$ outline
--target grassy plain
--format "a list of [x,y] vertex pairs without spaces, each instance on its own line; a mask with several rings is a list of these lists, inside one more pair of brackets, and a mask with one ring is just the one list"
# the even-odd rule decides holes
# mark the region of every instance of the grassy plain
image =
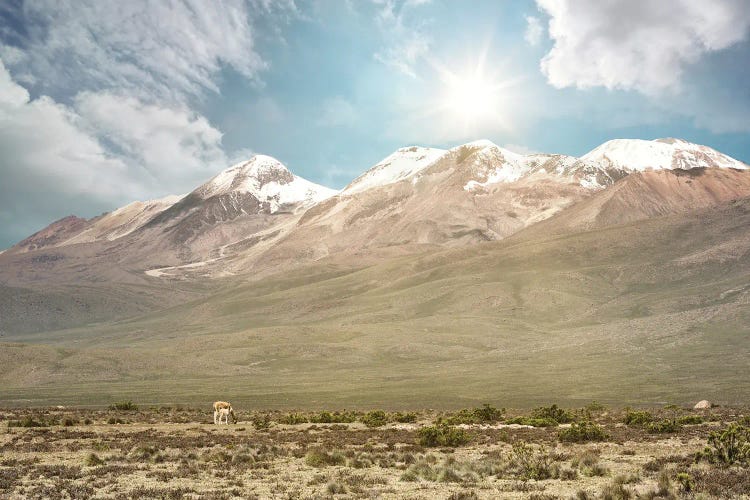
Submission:
[[[749,422],[747,408],[715,408],[701,412],[673,407],[634,412],[593,405],[577,409],[545,407],[530,411],[505,411],[490,407],[471,408],[452,413],[429,410],[399,413],[250,411],[237,406],[239,421],[236,425],[214,426],[209,408],[155,407],[128,410],[65,408],[0,410],[0,498],[207,498],[411,498],[436,499],[513,498],[547,499],[712,498],[747,498],[750,487],[750,463],[743,460],[730,465],[699,454],[709,442],[710,433],[726,429],[733,422]],[[425,427],[451,437],[449,441],[431,442]],[[581,421],[597,433],[580,434]],[[651,422],[675,422],[665,430]],[[508,422],[531,422],[540,427]]]
[[506,240],[460,249],[405,256],[366,266],[329,261],[255,281],[242,277],[231,278],[202,298],[126,320],[37,333],[6,333],[0,352],[0,400],[6,405],[104,404],[128,398],[156,404],[204,404],[223,397],[257,408],[365,408],[375,406],[396,409],[414,407],[454,408],[486,401],[517,407],[532,407],[553,399],[574,406],[594,399],[620,405],[686,404],[704,398],[724,404],[746,404],[750,397],[747,363],[750,351],[750,201],[744,199],[715,209],[572,234],[521,233]]

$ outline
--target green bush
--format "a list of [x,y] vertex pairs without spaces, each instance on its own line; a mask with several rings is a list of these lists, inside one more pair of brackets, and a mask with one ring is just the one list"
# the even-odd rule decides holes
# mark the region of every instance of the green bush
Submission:
[[315,449],[308,452],[305,457],[305,462],[308,466],[317,467],[322,467],[340,465],[344,465],[346,461],[345,456],[338,452],[329,453],[319,449]]
[[369,427],[380,427],[386,424],[388,420],[385,412],[381,410],[375,410],[369,412],[361,417],[360,421]]
[[272,422],[268,414],[256,414],[250,419],[253,425],[256,430],[266,430],[270,428]]
[[305,415],[297,413],[292,413],[280,416],[277,421],[282,424],[291,425],[295,425],[305,423],[307,423],[309,420]]
[[596,401],[593,401],[583,409],[586,409],[584,410],[590,413],[595,413],[593,412],[599,413],[603,412],[607,410],[607,406]]
[[417,436],[417,440],[420,445],[427,447],[439,447],[437,446],[454,447],[461,446],[466,444],[471,440],[471,436],[466,431],[444,424],[439,425],[424,427],[418,430]]
[[402,423],[413,423],[417,421],[417,414],[412,412],[406,413],[397,412],[392,417],[395,422]]
[[681,472],[676,475],[676,479],[680,486],[680,490],[685,493],[692,493],[695,489],[695,483],[689,473],[685,472]]
[[707,445],[703,451],[698,453],[697,459],[704,459],[712,463],[716,463],[730,465],[735,464],[746,465],[750,465],[750,428],[741,425],[731,424],[726,429],[719,431],[714,431],[709,434]]
[[681,425],[689,425],[702,424],[704,421],[702,416],[698,415],[687,415],[677,419],[677,423]]
[[624,421],[625,424],[635,426],[644,426],[653,421],[654,419],[653,415],[647,411],[628,411],[625,416]]
[[440,422],[450,425],[468,424],[491,423],[497,422],[503,419],[504,409],[498,409],[488,404],[484,404],[483,406],[471,409],[463,409],[441,420]]
[[590,421],[584,421],[582,422],[573,423],[569,428],[561,430],[558,434],[559,440],[565,442],[578,442],[601,441],[605,441],[609,437],[602,427]]
[[485,404],[480,407],[474,409],[474,415],[477,421],[481,423],[492,423],[497,422],[503,419],[504,409],[498,409],[494,407],[489,404]]
[[532,413],[532,417],[539,419],[545,419],[554,421],[558,423],[570,423],[574,421],[575,417],[572,412],[560,408],[555,404],[551,405],[553,406],[536,408]]
[[552,469],[551,471],[552,460],[549,454],[536,450],[530,445],[525,442],[521,441],[513,444],[510,463],[514,467],[521,478],[525,480],[531,479],[538,480],[543,480],[552,477]]
[[681,425],[677,421],[673,419],[665,419],[663,420],[649,423],[646,428],[649,433],[673,433],[677,432],[681,429]]
[[122,402],[117,402],[113,404],[109,407],[110,410],[133,411],[138,409],[138,406],[129,400]]
[[8,427],[45,427],[49,424],[43,421],[38,421],[34,419],[30,416],[27,416],[20,420],[9,420],[7,424]]

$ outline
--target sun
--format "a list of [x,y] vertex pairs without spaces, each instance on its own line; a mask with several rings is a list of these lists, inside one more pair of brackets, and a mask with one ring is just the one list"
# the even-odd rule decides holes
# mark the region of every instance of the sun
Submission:
[[445,105],[455,116],[461,118],[466,122],[477,122],[489,117],[496,110],[499,89],[497,85],[485,78],[480,74],[471,74],[466,76],[451,75],[450,79],[446,82]]

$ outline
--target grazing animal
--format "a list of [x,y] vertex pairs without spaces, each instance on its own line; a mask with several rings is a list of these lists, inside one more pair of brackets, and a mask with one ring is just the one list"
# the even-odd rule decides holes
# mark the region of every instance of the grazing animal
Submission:
[[228,417],[231,415],[234,424],[238,423],[237,422],[237,418],[230,403],[222,401],[217,401],[213,404],[214,410],[214,423],[218,425],[224,420],[224,423],[228,425]]

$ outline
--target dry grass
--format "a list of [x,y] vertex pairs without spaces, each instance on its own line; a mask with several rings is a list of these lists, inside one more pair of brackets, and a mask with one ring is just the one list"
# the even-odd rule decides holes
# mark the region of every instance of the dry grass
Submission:
[[[135,410],[38,409],[0,410],[0,498],[271,498],[538,498],[748,498],[750,471],[747,467],[722,465],[694,459],[705,446],[710,433],[742,419],[737,409],[716,409],[710,422],[687,426],[670,435],[652,434],[640,426],[624,426],[625,411],[571,412],[602,427],[609,437],[607,441],[575,443],[561,441],[556,427],[531,428],[503,423],[514,418],[514,412],[492,424],[460,424],[473,439],[455,447],[424,448],[419,444],[420,430],[452,415],[431,411],[413,412],[415,423],[387,417],[388,423],[371,428],[361,422],[323,424],[309,423],[310,418],[285,419],[277,412],[252,412],[237,426],[214,426],[207,411],[190,408],[142,408]],[[26,419],[53,422],[44,427],[9,427],[6,423]],[[108,425],[109,418],[120,416],[129,423]],[[270,423],[259,428],[248,424],[258,418]],[[676,410],[651,409],[658,418]],[[79,423],[65,426],[65,416]],[[688,410],[678,410],[681,416],[694,414]]]

